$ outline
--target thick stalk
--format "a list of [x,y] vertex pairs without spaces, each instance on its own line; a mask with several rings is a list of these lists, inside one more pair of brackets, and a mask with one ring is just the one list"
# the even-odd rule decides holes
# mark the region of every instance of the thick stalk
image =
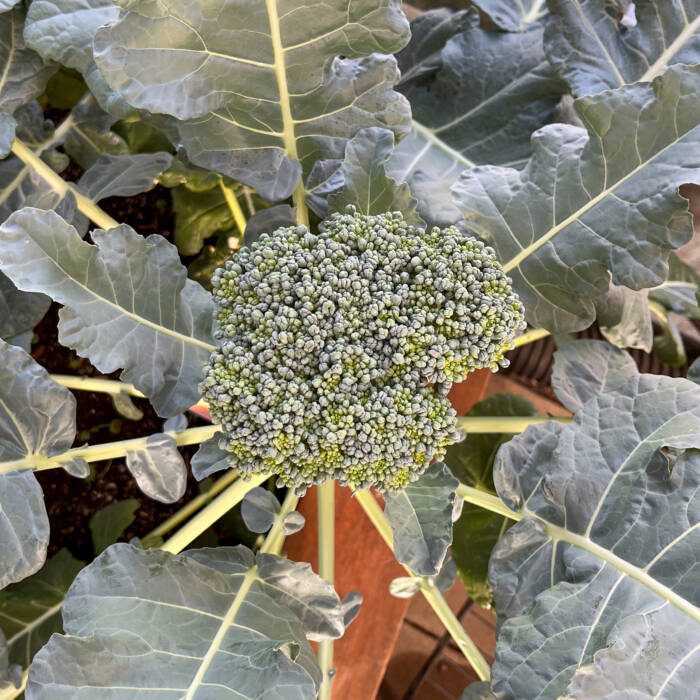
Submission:
[[511,416],[481,417],[474,417],[466,416],[457,418],[457,427],[471,434],[482,433],[500,433],[515,434],[523,432],[527,427],[554,421],[567,424],[571,423],[573,419],[568,417],[554,417],[538,416],[516,417]]
[[284,521],[287,515],[296,509],[300,497],[290,488],[281,506],[281,509],[277,516],[273,525],[266,537],[264,542],[259,551],[262,553],[274,554],[279,556],[282,552],[286,536],[284,532]]
[[109,229],[118,226],[118,222],[101,209],[95,202],[87,197],[74,186],[67,182],[52,170],[48,165],[20,140],[16,138],[12,145],[12,153],[37,173],[59,196],[64,197],[70,192],[74,196],[79,210],[98,226],[104,229]]
[[542,338],[549,336],[550,332],[545,329],[532,329],[515,338],[513,342],[514,349],[536,341]]
[[[69,389],[80,391],[86,391],[116,395],[126,394],[138,398],[148,398],[133,385],[116,380],[88,377],[68,375],[52,374],[51,377],[55,382]],[[207,403],[201,400],[191,408],[207,408]]]
[[238,473],[234,470],[230,469],[221,477],[206,491],[194,498],[182,508],[144,537],[142,543],[144,547],[148,547],[151,541],[156,541],[192,516],[196,512],[229,486],[239,477]]
[[[335,480],[327,480],[318,487],[318,559],[319,575],[333,585],[334,581],[335,519]],[[332,692],[333,646],[333,640],[323,640],[319,642],[318,653],[319,664],[322,674],[322,682],[319,694],[319,700],[330,700]]]
[[270,478],[269,474],[253,475],[249,480],[241,479],[235,482],[224,491],[162,545],[160,549],[175,554],[179,553],[183,550],[237,504],[241,502],[247,493]]
[[476,488],[460,484],[457,489],[457,496],[467,502],[478,506],[494,513],[502,515],[513,520],[518,521],[522,519],[522,515],[510,509],[495,495],[488,493]]
[[228,207],[239,231],[242,238],[247,224],[246,218],[235,193],[230,187],[225,184],[223,177],[219,176],[218,181],[219,187],[226,201]]
[[[431,579],[417,575],[408,567],[403,565],[409,576],[420,580],[420,591],[437,615],[467,660],[471,665],[481,680],[488,680],[490,676],[490,668],[488,663],[464,629],[459,621],[449,607],[442,594]],[[369,518],[389,548],[393,550],[393,534],[390,526],[381,508],[372,494],[368,490],[355,491],[355,496]]]
[[[59,468],[74,459],[82,459],[88,462],[94,462],[117,458],[126,456],[127,452],[147,448],[147,438],[143,437],[103,444],[70,449],[62,454],[50,456],[42,455],[31,455],[18,460],[9,461],[0,463],[0,475],[20,470],[41,470]],[[179,432],[169,432],[165,433],[173,438],[178,446],[198,444],[212,437],[220,429],[215,425],[187,429]]]

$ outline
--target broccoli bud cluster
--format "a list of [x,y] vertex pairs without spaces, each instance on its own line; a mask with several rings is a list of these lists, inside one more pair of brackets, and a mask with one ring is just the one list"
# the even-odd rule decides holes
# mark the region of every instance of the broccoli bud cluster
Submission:
[[522,307],[491,249],[453,227],[426,231],[407,225],[400,212],[366,216],[349,209],[322,222],[316,235],[303,226],[282,228],[241,250],[213,276],[214,297],[218,308],[218,347],[212,356],[201,388],[214,420],[222,425],[222,445],[235,456],[236,468],[245,473],[271,472],[279,476],[279,482],[302,491],[309,485],[333,478],[356,487],[400,488],[414,480],[457,439],[455,413],[446,397],[451,383],[463,380],[471,370],[488,367],[494,370],[507,363],[503,356],[517,331],[524,326]]

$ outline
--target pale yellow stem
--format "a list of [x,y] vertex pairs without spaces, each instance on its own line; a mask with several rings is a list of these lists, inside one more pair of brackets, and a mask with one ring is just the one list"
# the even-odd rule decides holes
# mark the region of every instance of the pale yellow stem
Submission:
[[[327,480],[318,486],[318,559],[319,575],[333,585],[334,581],[335,518],[335,480]],[[319,700],[329,700],[332,696],[333,639],[325,639],[319,642],[318,653],[318,660],[322,675],[322,682],[319,694]]]

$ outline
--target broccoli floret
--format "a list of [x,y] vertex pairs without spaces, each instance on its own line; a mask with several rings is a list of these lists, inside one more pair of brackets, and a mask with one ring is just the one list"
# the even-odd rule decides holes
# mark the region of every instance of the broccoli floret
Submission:
[[302,491],[309,485],[333,478],[356,487],[400,488],[414,480],[457,439],[456,415],[446,397],[451,383],[463,380],[472,370],[505,366],[504,352],[511,347],[514,334],[524,326],[522,306],[490,248],[453,227],[428,232],[407,225],[399,212],[365,217],[350,209],[325,220],[315,235],[303,226],[282,228],[239,251],[213,278],[214,297],[218,308],[218,347],[212,356],[201,388],[214,420],[220,423],[225,437],[222,445],[235,456],[236,468],[245,473],[276,473],[280,483]]

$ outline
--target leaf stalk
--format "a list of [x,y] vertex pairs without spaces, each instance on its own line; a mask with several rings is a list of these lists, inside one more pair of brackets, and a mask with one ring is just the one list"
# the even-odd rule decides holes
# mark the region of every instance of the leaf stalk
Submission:
[[[488,680],[490,676],[490,666],[450,608],[442,594],[429,577],[418,576],[408,567],[403,565],[409,576],[420,580],[420,591],[445,627],[465,657],[481,680]],[[393,550],[393,534],[388,521],[381,508],[370,491],[366,490],[355,491],[355,496],[363,509],[389,548]]]
[[[318,559],[319,575],[333,585],[334,581],[335,518],[335,480],[327,480],[318,486]],[[319,642],[318,653],[318,659],[322,674],[322,681],[319,693],[319,700],[330,700],[332,693],[333,640],[325,639]]]

